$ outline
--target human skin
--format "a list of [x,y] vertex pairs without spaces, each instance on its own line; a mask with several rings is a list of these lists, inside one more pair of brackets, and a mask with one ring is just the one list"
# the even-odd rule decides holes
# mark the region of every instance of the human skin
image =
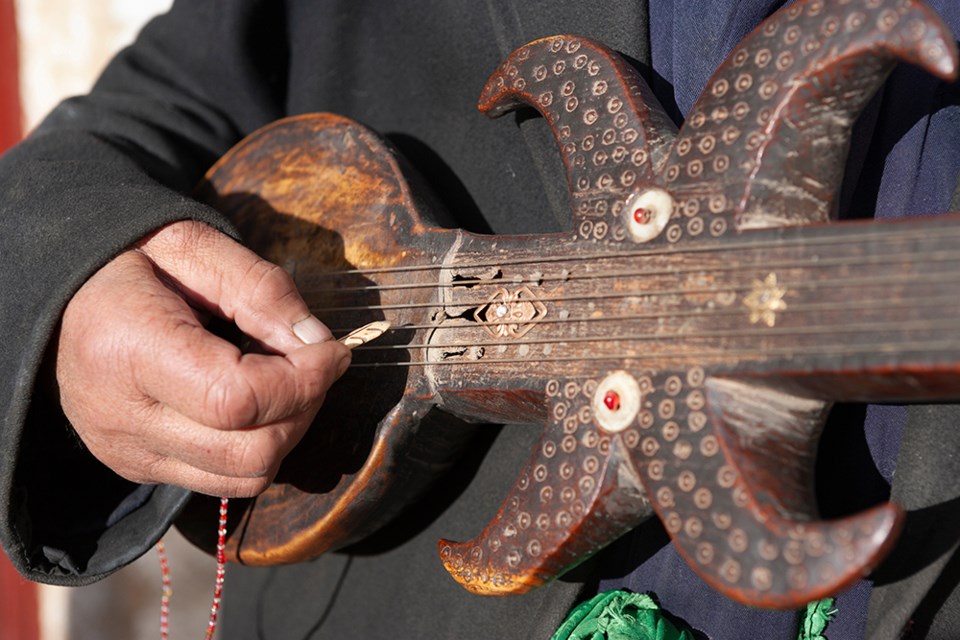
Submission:
[[[56,379],[64,413],[91,453],[121,476],[135,482],[173,484],[211,495],[231,497],[258,495],[271,483],[284,456],[298,443],[316,414],[329,387],[350,365],[350,353],[308,309],[288,274],[209,226],[193,221],[180,221],[162,228],[99,269],[76,293],[65,310],[56,350]],[[235,324],[252,342],[242,349],[205,328],[211,313]]]

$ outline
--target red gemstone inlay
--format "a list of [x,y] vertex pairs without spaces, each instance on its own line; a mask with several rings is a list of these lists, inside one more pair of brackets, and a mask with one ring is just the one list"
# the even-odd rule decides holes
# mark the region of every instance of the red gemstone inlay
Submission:
[[650,210],[642,207],[638,207],[634,212],[633,215],[635,222],[639,224],[644,225],[649,223],[652,215]]
[[615,391],[611,390],[607,391],[603,399],[604,405],[611,411],[615,411],[619,410],[621,403],[619,394]]

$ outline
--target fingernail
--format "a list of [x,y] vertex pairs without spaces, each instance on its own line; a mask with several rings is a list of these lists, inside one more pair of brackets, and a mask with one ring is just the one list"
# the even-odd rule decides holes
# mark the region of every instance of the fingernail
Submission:
[[351,355],[347,355],[342,358],[338,364],[337,375],[339,377],[343,376],[349,367],[352,359]]
[[294,333],[300,340],[306,344],[315,344],[332,339],[332,334],[326,326],[319,320],[315,317],[311,315],[293,325],[292,329]]

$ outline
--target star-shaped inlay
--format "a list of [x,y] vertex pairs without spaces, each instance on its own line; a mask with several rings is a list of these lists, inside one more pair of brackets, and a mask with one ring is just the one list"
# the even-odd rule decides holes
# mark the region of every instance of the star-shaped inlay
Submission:
[[753,290],[743,300],[744,305],[750,309],[750,324],[764,323],[767,327],[774,327],[777,319],[777,312],[785,310],[787,306],[783,299],[787,291],[785,287],[779,285],[776,273],[769,273],[763,281],[753,280]]

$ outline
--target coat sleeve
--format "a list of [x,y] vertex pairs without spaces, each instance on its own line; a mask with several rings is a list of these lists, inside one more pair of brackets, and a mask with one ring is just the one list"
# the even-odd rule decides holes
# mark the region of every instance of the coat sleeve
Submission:
[[26,141],[0,158],[0,324],[5,334],[0,343],[0,543],[19,571],[32,580],[74,586],[101,578],[138,557],[160,537],[187,498],[185,489],[135,485],[114,475],[83,448],[61,412],[52,380],[49,352],[64,306],[88,277],[132,243],[161,226],[182,219],[199,219],[229,233],[228,223],[187,195],[207,166],[247,132],[283,115],[287,64],[283,2],[186,0],[147,25],[134,44],[116,57],[89,95],[64,101]]

